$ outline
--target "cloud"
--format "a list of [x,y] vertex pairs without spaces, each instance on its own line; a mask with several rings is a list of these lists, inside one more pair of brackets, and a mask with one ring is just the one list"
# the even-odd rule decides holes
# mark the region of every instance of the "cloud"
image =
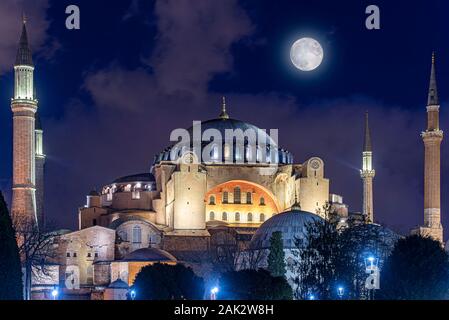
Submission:
[[49,5],[49,0],[1,0],[0,5],[0,74],[11,71],[14,63],[21,30],[21,19],[23,11],[27,17],[28,34],[31,48],[34,53],[38,53],[44,46],[47,36],[46,31],[50,22],[46,18],[46,11]]

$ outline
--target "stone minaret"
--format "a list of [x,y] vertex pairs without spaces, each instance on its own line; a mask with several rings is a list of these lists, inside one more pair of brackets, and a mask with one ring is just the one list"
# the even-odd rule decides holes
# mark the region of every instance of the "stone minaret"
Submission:
[[423,236],[429,236],[443,243],[443,230],[441,222],[440,201],[440,147],[443,137],[443,132],[439,126],[439,103],[436,80],[435,69],[435,57],[433,53],[432,58],[430,81],[427,105],[427,130],[421,134],[424,144],[425,155],[424,162],[424,225],[415,231]]
[[368,111],[365,114],[365,124],[364,143],[362,155],[362,170],[360,170],[361,177],[363,181],[363,213],[368,219],[370,223],[374,222],[373,201],[373,179],[375,175],[375,171],[372,165],[372,148],[370,132],[369,128]]
[[26,219],[37,224],[35,187],[35,114],[38,108],[34,93],[33,74],[34,68],[31,51],[28,44],[26,22],[24,18],[20,41],[16,59],[14,66],[15,75],[14,96],[12,99],[11,106],[13,114],[13,172],[12,195],[12,214],[13,218]]
[[45,156],[43,148],[43,130],[38,113],[36,113],[35,132],[35,147],[36,187],[36,211],[38,222],[40,227],[45,227],[44,202],[44,182],[45,160],[46,156]]

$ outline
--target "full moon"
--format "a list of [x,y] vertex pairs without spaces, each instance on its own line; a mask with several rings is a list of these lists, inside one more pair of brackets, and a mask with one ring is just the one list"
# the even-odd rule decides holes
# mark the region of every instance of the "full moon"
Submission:
[[321,63],[323,59],[323,50],[319,42],[312,38],[305,37],[295,41],[291,48],[290,53],[290,57],[292,62],[295,67],[303,71],[311,71],[317,68]]

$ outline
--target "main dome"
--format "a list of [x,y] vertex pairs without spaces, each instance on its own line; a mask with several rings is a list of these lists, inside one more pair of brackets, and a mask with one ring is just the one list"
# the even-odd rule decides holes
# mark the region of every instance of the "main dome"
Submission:
[[[187,129],[189,137],[189,143],[185,144],[181,143],[175,143],[165,149],[154,157],[153,165],[157,164],[163,161],[176,161],[182,157],[184,153],[192,150],[196,141],[201,147],[201,163],[215,163],[238,164],[246,163],[259,164],[289,164],[293,163],[293,157],[290,152],[279,147],[272,137],[265,131],[252,124],[240,120],[229,118],[226,112],[225,105],[223,105],[222,113],[218,118],[200,122]],[[221,136],[221,143],[214,144],[216,134]],[[229,134],[232,134],[227,141]]]

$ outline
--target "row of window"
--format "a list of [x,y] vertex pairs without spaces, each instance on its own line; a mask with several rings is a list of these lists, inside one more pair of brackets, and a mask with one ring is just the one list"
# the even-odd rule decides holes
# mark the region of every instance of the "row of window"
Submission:
[[[140,191],[135,190],[133,191],[132,191],[131,195],[133,200],[140,199]],[[110,192],[106,194],[106,200],[108,201],[112,201],[113,195],[113,194],[114,193]]]
[[[238,212],[236,212],[234,216],[234,221],[238,222],[242,220],[241,219],[242,214]],[[254,217],[253,213],[248,213],[247,216],[247,222],[253,222],[255,217]],[[223,221],[227,221],[228,219],[228,214],[227,212],[223,212],[221,215],[221,220]],[[214,220],[218,219],[216,217],[215,212],[211,211],[209,214],[209,220]],[[260,213],[258,217],[259,218],[258,221],[260,222],[264,222],[266,218],[264,213]]]
[[[76,258],[77,256],[77,252],[73,252],[72,254],[69,252],[68,251],[66,255],[69,259],[69,257],[73,257]],[[90,252],[87,253],[87,258],[91,258],[92,257],[92,253]],[[95,258],[98,258],[99,254],[98,256],[98,252],[95,252],[94,255]]]
[[[142,231],[141,227],[136,225],[136,226],[133,227],[132,232],[132,242],[135,243],[141,243],[142,241]],[[120,238],[124,241],[128,241],[128,233],[125,231],[120,231],[119,234]]]
[[[234,197],[234,204],[238,204],[242,203],[242,198],[241,191],[240,187],[235,187],[233,193]],[[225,190],[222,194],[222,203],[226,204],[229,203],[229,193]],[[250,192],[246,192],[246,204],[252,204],[252,193]],[[215,205],[216,201],[215,196],[211,195],[209,199],[209,204],[211,205]],[[259,205],[265,205],[265,201],[264,197],[261,197],[259,201]]]
[[[132,232],[132,243],[136,243],[138,244],[142,243],[142,229],[141,227],[137,225],[133,227]],[[153,233],[149,233],[148,236],[148,240],[149,244],[153,244],[158,242],[158,237],[157,235]],[[119,235],[122,240],[125,241],[129,241],[128,238],[128,233],[124,230],[120,231],[119,230]]]

